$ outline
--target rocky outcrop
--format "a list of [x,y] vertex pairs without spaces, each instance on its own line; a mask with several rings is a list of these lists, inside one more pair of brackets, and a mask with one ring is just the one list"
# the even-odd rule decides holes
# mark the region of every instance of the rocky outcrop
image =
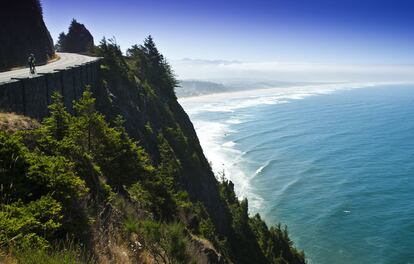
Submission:
[[210,242],[206,240],[195,237],[193,237],[192,244],[192,246],[194,250],[194,256],[193,256],[197,264],[228,264],[228,261],[220,254],[219,254]]
[[42,14],[42,9],[39,0],[5,0],[2,4],[0,10],[0,71],[9,69],[13,67],[26,65],[28,56],[31,52],[35,55],[37,64],[45,63],[49,59],[53,57],[54,53],[53,41],[48,30],[45,25]]
[[93,37],[89,31],[84,25],[79,23],[74,19],[73,19],[70,26],[67,34],[63,33],[63,32],[59,35],[59,39],[57,45],[57,49],[62,52],[81,53],[85,53],[91,50],[94,45],[94,41]]

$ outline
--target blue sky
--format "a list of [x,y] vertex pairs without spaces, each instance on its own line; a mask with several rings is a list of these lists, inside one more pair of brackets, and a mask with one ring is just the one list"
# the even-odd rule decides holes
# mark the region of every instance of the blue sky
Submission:
[[170,60],[188,58],[208,60],[234,60],[248,62],[263,62],[272,61],[292,63],[376,64],[412,64],[414,60],[414,1],[410,0],[227,0],[194,1],[182,0],[133,0],[102,1],[94,0],[42,0],[46,23],[55,41],[59,32],[66,31],[72,18],[76,18],[79,22],[84,23],[94,36],[97,43],[103,36],[109,37],[114,36],[124,50],[133,44],[142,42],[146,35],[152,34],[163,54]]

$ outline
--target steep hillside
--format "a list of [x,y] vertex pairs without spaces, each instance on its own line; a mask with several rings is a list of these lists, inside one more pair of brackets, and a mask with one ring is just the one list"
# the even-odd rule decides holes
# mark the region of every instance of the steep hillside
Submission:
[[0,130],[9,132],[10,133],[23,130],[32,130],[36,129],[40,127],[39,123],[35,120],[28,117],[18,115],[14,113],[1,113],[0,111]]
[[0,23],[1,27],[0,34],[0,70],[9,69],[16,66],[23,66],[27,64],[28,55],[32,53],[35,55],[37,63],[44,63],[54,55],[53,41],[43,21],[42,10],[39,0],[8,0],[3,2],[0,11]]
[[191,121],[178,103],[174,90],[177,82],[169,65],[157,49],[150,35],[142,45],[133,45],[123,57],[120,47],[111,40],[104,40],[95,49],[96,55],[103,57],[99,85],[92,91],[88,88],[73,106],[74,114],[68,113],[61,95],[54,94],[48,117],[39,125],[21,130],[15,128],[0,132],[0,249],[0,263],[59,263],[64,259],[66,263],[291,263],[305,264],[303,253],[294,248],[286,229],[280,226],[268,228],[259,215],[249,216],[247,199],[240,201],[235,195],[233,183],[225,179],[224,175],[214,175],[203,153]]

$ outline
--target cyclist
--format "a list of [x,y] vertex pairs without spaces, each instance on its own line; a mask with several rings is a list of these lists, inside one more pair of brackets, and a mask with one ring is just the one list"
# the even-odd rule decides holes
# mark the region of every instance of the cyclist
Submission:
[[30,68],[30,72],[31,74],[35,74],[35,61],[36,63],[35,59],[34,54],[30,54],[28,58],[28,64]]

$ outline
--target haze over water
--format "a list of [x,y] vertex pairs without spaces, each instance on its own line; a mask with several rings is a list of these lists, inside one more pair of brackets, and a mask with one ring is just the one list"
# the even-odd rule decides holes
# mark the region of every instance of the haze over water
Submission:
[[329,264],[390,263],[414,263],[414,179],[414,84],[378,85],[366,83],[348,85],[342,84],[287,88],[184,99],[180,100],[194,124],[206,155],[216,172],[224,171],[227,177],[233,181],[238,195],[249,198],[250,213],[260,212],[270,224],[282,223],[288,225],[293,240],[299,248],[304,249],[311,263]]

